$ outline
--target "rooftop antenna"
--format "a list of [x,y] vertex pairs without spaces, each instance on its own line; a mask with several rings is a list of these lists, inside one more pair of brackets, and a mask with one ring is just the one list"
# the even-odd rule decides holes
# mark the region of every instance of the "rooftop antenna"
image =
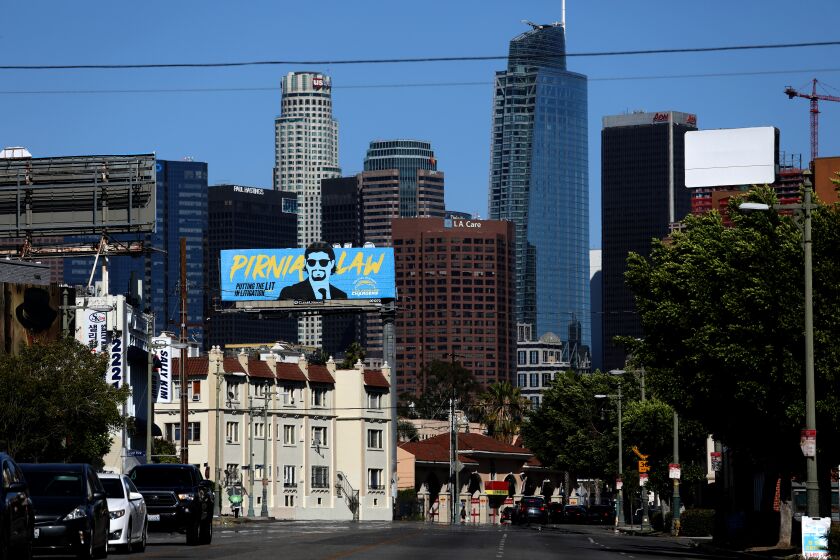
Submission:
[[565,30],[566,24],[566,15],[565,0],[561,0],[561,21],[559,22],[555,22],[554,24],[555,26],[559,25],[560,26]]

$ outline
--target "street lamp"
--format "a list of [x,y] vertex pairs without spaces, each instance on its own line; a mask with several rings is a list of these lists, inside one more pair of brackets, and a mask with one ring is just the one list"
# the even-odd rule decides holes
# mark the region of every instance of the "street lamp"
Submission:
[[619,486],[619,480],[622,487],[617,489],[617,500],[616,505],[618,512],[617,520],[619,525],[624,525],[623,494],[623,451],[622,428],[622,385],[620,376],[625,375],[625,370],[615,369],[609,371],[609,374],[614,376],[619,377],[617,395],[596,394],[595,398],[600,399],[613,397],[617,398],[618,406],[618,465],[619,475],[616,486]]
[[[810,179],[811,173],[808,169],[803,174],[803,201],[799,204],[774,204],[773,209],[792,210],[801,213],[803,220],[802,226],[804,257],[804,305],[805,341],[806,431],[815,438],[816,431],[815,404],[814,353],[812,267],[812,250],[811,223],[812,211],[819,206],[812,203],[812,184]],[[819,499],[816,458],[816,446],[814,440],[814,452],[806,454],[806,479],[807,513],[808,517],[819,517]],[[739,209],[746,211],[769,211],[770,205],[745,201],[739,205]]]

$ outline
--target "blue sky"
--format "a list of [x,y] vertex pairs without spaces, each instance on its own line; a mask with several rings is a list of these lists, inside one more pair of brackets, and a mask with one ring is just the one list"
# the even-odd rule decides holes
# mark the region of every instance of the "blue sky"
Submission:
[[[273,66],[209,69],[0,71],[0,146],[24,145],[36,156],[154,152],[162,159],[194,158],[209,163],[209,180],[270,188],[274,146],[274,119],[279,112],[281,75],[294,70],[320,70],[333,76],[334,113],[339,122],[340,162],[344,175],[358,172],[371,139],[414,138],[431,141],[446,177],[446,207],[486,216],[493,72],[505,68],[502,60],[495,61],[365,65]],[[0,31],[2,65],[105,64],[313,60],[506,55],[509,40],[527,28],[522,19],[546,24],[560,19],[560,1],[428,0],[424,2],[326,0],[319,2],[265,1],[234,2],[194,1],[129,3],[108,1],[66,2],[7,2]],[[700,129],[774,125],[781,129],[781,149],[809,156],[809,113],[806,99],[788,100],[783,91],[786,85],[809,90],[812,77],[826,84],[824,92],[840,96],[840,47],[828,47],[712,53],[569,58],[569,69],[589,77],[590,247],[600,247],[600,118],[635,110],[696,112]],[[830,41],[839,39],[840,3],[836,0],[729,0],[567,0],[567,44],[569,53]],[[822,102],[820,155],[840,155],[840,103]]]

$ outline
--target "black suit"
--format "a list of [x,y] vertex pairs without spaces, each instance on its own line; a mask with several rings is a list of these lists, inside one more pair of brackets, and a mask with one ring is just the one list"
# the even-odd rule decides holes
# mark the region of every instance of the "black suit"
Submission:
[[[281,291],[278,300],[313,301],[320,299],[316,297],[308,278],[296,284],[284,287]],[[330,292],[330,299],[347,299],[347,294],[343,291],[330,284],[329,288]]]

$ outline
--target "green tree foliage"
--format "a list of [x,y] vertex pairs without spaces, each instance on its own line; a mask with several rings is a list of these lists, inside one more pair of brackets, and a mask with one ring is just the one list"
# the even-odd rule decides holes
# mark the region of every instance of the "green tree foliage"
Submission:
[[[804,425],[803,249],[802,235],[792,216],[773,211],[748,213],[740,211],[734,198],[728,208],[733,227],[727,227],[717,212],[685,218],[685,227],[666,242],[655,242],[649,259],[631,253],[625,280],[633,291],[646,337],[631,350],[646,367],[650,386],[659,398],[676,408],[681,418],[697,420],[727,446],[744,453],[772,472],[794,472],[804,466],[799,448],[799,431]],[[838,422],[838,392],[840,316],[840,215],[836,206],[816,209],[813,220],[815,343],[820,452],[828,454],[828,464],[837,464],[839,450],[829,442],[836,441]],[[775,194],[765,186],[748,194],[749,200],[775,204]]]
[[11,454],[19,461],[56,462],[86,462],[101,466],[103,456],[111,447],[110,430],[121,428],[124,421],[121,412],[130,391],[126,386],[118,390],[105,383],[104,376],[107,366],[107,357],[101,354],[93,354],[84,346],[70,337],[52,342],[38,343],[22,348],[18,356],[0,354],[0,440],[5,441]]
[[484,393],[480,394],[476,402],[477,415],[486,425],[491,436],[505,443],[512,443],[514,438],[518,433],[525,416],[531,407],[530,401],[521,395],[521,389],[506,381],[491,384]]
[[449,409],[449,400],[453,395],[456,397],[459,409],[467,411],[472,410],[472,404],[479,390],[479,386],[471,372],[458,362],[434,360],[429,364],[424,366],[422,374],[424,379],[425,390],[419,397],[407,398],[407,404],[414,403],[414,413],[422,418],[435,419],[443,419],[448,417]]
[[175,443],[165,439],[159,438],[155,438],[152,443],[153,455],[153,463],[180,463],[180,458],[179,458]]
[[555,383],[543,394],[542,405],[530,413],[521,429],[525,445],[547,466],[570,473],[571,477],[602,478],[608,473],[617,472],[611,465],[615,463],[617,440],[616,432],[617,418],[613,415],[616,407],[603,407],[595,398],[595,394],[615,394],[617,389],[617,382],[605,374],[597,372],[590,375],[580,375],[569,371],[556,374]]
[[419,440],[418,430],[414,424],[401,418],[398,422],[398,440],[401,442],[413,442]]
[[364,362],[365,356],[365,349],[358,341],[353,341],[346,350],[344,359],[339,366],[340,369],[352,369],[358,361]]

